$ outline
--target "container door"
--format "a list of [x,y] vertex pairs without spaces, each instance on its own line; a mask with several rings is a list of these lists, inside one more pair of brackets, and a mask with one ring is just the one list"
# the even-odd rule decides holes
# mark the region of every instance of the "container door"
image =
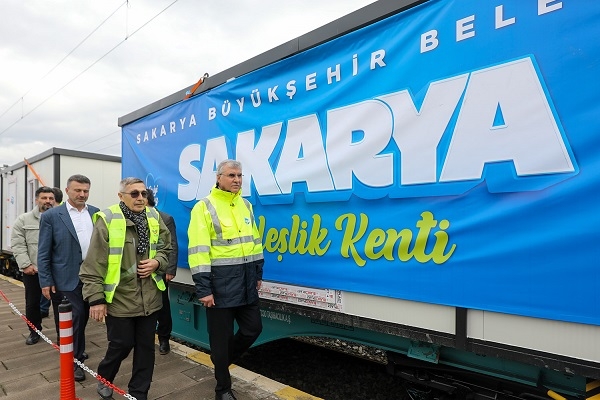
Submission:
[[5,247],[7,249],[11,249],[11,237],[12,227],[17,217],[17,181],[15,178],[9,179],[7,185],[7,195],[5,203],[6,207],[6,216],[4,229]]

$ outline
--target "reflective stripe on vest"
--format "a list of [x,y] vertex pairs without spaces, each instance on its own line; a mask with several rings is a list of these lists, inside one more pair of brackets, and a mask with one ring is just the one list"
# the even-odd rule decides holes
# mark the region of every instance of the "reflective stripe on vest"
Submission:
[[[244,243],[253,242],[254,244],[254,237],[250,235],[229,239],[223,239],[222,227],[216,210],[212,203],[206,198],[199,200],[204,203],[211,217],[214,228],[215,233],[217,237],[215,240],[211,240],[211,246],[221,246],[236,245]],[[248,210],[251,210],[250,204],[246,199],[242,199],[244,202]],[[251,227],[254,225],[254,216],[252,212],[250,212]]]
[[[93,216],[94,222],[101,217],[107,225],[109,237],[109,251],[108,258],[107,273],[104,279],[104,289],[105,299],[107,303],[111,303],[116,289],[120,281],[120,272],[126,233],[126,220],[118,204],[116,204],[103,211],[97,213]],[[150,234],[149,258],[154,258],[157,248],[157,244],[159,237],[159,214],[152,208],[146,207],[146,213]],[[150,275],[155,282],[159,290],[164,291],[166,286],[161,276],[154,272]]]
[[[221,224],[216,210],[212,203],[206,198],[199,200],[204,203],[209,213],[217,238],[211,240],[211,246],[215,247],[219,246],[223,247],[228,246],[235,246],[247,243],[260,244],[261,242],[260,238],[255,239],[252,234],[229,239],[223,239],[223,234]],[[220,258],[211,260],[211,265],[222,265],[241,264],[245,262],[250,262],[263,259],[263,254],[261,252],[257,254],[248,254],[235,257]],[[254,215],[250,204],[248,200],[242,197],[243,202],[250,213],[250,226],[253,227],[255,223]]]
[[239,194],[235,194],[224,192],[215,187],[209,196],[200,200],[192,209],[188,234],[188,259],[190,270],[193,276],[200,274],[206,275],[211,272],[213,266],[244,264],[263,260],[262,242],[256,224],[251,204]]

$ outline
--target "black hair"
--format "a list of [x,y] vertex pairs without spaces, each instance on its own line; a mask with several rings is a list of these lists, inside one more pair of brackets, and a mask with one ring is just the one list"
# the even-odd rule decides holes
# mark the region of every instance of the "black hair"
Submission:
[[152,189],[147,188],[147,195],[146,199],[147,199],[148,206],[153,207],[155,207],[155,201],[153,191]]
[[87,177],[83,175],[79,174],[75,174],[68,178],[67,182],[67,186],[73,181],[80,183],[86,184],[90,184],[91,185],[90,179]]
[[35,197],[36,199],[39,197],[40,193],[54,193],[53,189],[47,186],[40,186],[35,192]]
[[63,193],[61,189],[57,187],[53,187],[52,190],[54,193],[55,201],[57,204],[61,204],[63,200]]

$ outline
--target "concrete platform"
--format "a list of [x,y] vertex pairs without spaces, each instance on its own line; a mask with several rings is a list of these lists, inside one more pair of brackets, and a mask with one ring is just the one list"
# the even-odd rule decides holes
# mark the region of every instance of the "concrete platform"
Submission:
[[[24,315],[25,311],[24,289],[21,282],[0,275],[0,289],[9,301],[0,296],[0,400],[43,400],[60,398],[59,372],[59,352],[51,345],[41,340],[35,345],[26,345],[25,340],[29,334],[26,324],[10,307],[9,302]],[[171,352],[167,355],[159,355],[157,345],[154,375],[148,399],[190,400],[215,399],[212,364],[208,355],[171,341]],[[237,366],[232,366],[233,390],[238,400],[316,400],[317,398]],[[106,330],[105,324],[90,320],[86,329],[86,352],[90,355],[85,365],[94,372],[107,347]],[[86,380],[82,382],[75,382],[75,391],[77,399],[101,399],[96,392],[97,380],[90,374],[86,372]],[[126,391],[131,372],[132,356],[130,355],[123,363],[115,381],[116,386]],[[43,331],[52,341],[56,340],[52,309],[50,317],[43,320]],[[114,392],[113,399],[126,398]]]

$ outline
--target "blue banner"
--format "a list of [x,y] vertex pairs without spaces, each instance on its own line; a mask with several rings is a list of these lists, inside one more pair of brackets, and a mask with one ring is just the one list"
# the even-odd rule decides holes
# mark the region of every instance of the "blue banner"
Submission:
[[[190,209],[214,186],[216,164],[229,157],[243,163],[243,193],[254,205],[265,248],[265,280],[529,316],[599,325],[600,250],[600,99],[597,81],[600,67],[600,11],[600,2],[525,1],[438,0],[429,2],[233,80],[217,88],[123,126],[123,176],[140,176],[156,193],[159,208],[175,216],[181,249],[186,249]],[[186,251],[180,251],[180,265],[187,265]]]

